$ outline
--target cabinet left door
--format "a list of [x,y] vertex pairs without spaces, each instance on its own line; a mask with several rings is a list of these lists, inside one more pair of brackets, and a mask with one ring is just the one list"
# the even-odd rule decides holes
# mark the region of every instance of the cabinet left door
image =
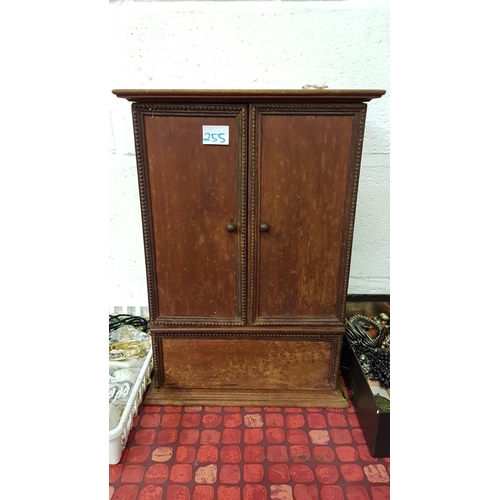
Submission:
[[238,326],[246,323],[246,235],[247,109],[245,105],[199,104],[156,104],[134,103],[132,107],[143,227],[151,325],[155,328],[178,326]]

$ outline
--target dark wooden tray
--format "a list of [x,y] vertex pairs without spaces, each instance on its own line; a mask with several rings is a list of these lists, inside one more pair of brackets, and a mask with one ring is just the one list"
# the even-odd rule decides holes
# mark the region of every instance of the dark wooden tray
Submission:
[[[344,337],[341,359],[341,373],[345,383],[351,393],[352,400],[362,431],[371,454],[375,458],[390,458],[390,412],[378,410],[373,393],[358,360],[349,344],[348,340]],[[349,296],[346,306],[346,317],[351,317],[356,314],[360,314],[370,317],[374,317],[383,312],[390,314],[390,297],[382,296],[371,297],[367,296]]]

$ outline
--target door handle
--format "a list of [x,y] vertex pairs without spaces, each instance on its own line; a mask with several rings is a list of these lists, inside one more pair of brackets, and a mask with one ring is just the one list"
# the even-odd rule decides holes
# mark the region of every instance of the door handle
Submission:
[[261,232],[268,232],[270,228],[269,224],[266,222],[261,222],[259,226],[260,233]]
[[237,228],[237,226],[231,221],[226,224],[226,231],[230,233],[232,233],[236,232]]

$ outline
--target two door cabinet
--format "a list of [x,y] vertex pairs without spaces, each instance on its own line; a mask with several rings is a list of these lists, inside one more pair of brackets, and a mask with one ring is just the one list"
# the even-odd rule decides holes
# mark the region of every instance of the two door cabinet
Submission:
[[340,407],[348,406],[339,381],[341,351],[355,209],[367,102],[386,93],[382,90],[211,91],[165,90],[113,90],[114,95],[131,101],[142,218],[154,364],[154,381],[145,399],[145,404]]

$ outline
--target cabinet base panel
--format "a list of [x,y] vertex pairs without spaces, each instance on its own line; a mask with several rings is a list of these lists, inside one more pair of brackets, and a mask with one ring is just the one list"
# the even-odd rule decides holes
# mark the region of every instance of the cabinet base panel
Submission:
[[193,406],[269,406],[288,407],[349,408],[349,404],[341,388],[328,390],[295,391],[253,390],[209,389],[179,389],[166,387],[156,388],[151,384],[142,403],[146,405]]

